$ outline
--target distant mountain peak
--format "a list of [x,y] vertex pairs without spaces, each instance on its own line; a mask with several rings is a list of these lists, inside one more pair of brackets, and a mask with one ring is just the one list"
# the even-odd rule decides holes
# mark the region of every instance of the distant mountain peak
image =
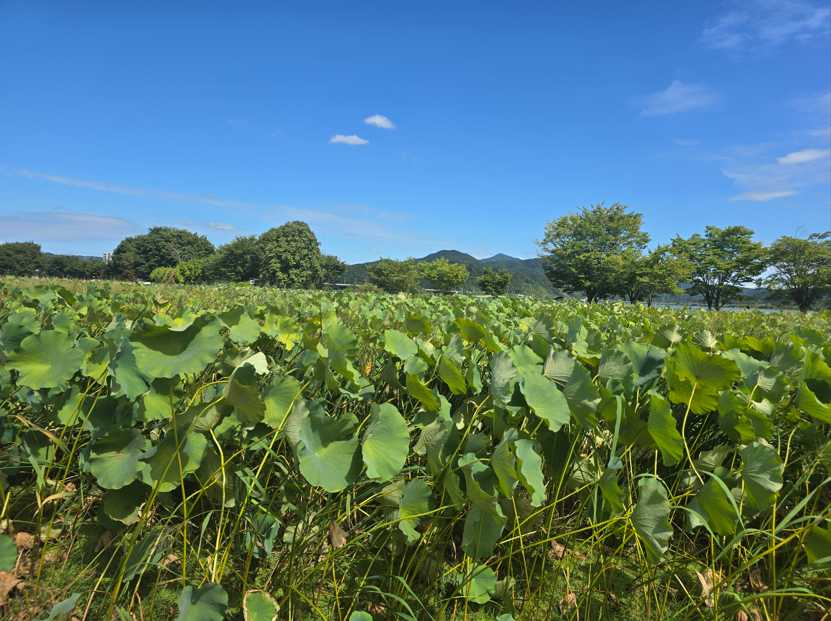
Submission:
[[492,256],[487,258],[481,259],[481,262],[486,263],[490,262],[507,261],[521,261],[521,259],[514,257],[501,253]]

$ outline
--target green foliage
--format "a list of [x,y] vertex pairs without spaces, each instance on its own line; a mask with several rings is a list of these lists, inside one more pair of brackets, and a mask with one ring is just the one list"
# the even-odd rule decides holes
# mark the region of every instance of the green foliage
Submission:
[[584,292],[589,302],[604,299],[618,292],[620,288],[618,265],[622,256],[627,257],[639,254],[650,240],[648,234],[640,230],[642,219],[641,214],[626,211],[627,207],[617,203],[607,208],[601,203],[566,215],[547,223],[544,237],[539,243],[542,252],[545,272],[554,286],[569,292]]
[[71,255],[46,255],[46,265],[43,273],[50,277],[80,279],[99,279],[105,276],[107,265],[103,260],[93,260],[83,257]]
[[631,303],[642,301],[651,306],[657,296],[663,294],[673,294],[682,292],[678,284],[686,279],[692,267],[686,258],[674,256],[669,245],[659,245],[644,256],[632,251],[619,255],[611,264],[617,272],[618,286],[616,293],[622,297],[628,298]]
[[321,254],[320,260],[320,264],[322,272],[322,282],[333,284],[334,283],[339,283],[341,279],[347,270],[348,265],[333,255],[325,254]]
[[478,277],[477,282],[479,287],[485,295],[490,295],[495,297],[503,295],[506,293],[512,277],[511,272],[504,268],[494,270],[486,266],[483,270],[482,275]]
[[758,285],[772,290],[786,297],[790,297],[802,312],[807,312],[821,296],[831,294],[831,231],[820,234],[812,234],[805,238],[784,236],[779,238],[767,249],[769,264],[773,271],[770,275],[759,280]]
[[264,258],[263,249],[256,236],[237,236],[233,241],[218,247],[216,254],[208,259],[204,267],[207,277],[213,281],[226,281],[235,282],[252,280],[260,277]]
[[7,242],[0,245],[0,274],[11,276],[31,276],[39,274],[48,266],[47,258],[41,251],[40,245],[33,242]]
[[267,231],[260,236],[259,240],[263,254],[263,264],[260,276],[269,283],[281,288],[312,288],[322,281],[324,274],[321,265],[321,256],[318,240],[307,224],[299,221],[293,221]]
[[205,236],[200,236],[187,230],[168,227],[152,227],[147,234],[123,239],[113,252],[113,260],[108,265],[109,274],[125,280],[132,280],[136,278],[148,279],[155,268],[175,266],[187,261],[203,259],[212,256],[216,248]]
[[410,292],[416,289],[420,278],[420,274],[414,260],[410,258],[405,261],[394,260],[387,258],[382,258],[377,262],[370,265],[367,270],[373,284],[388,293]]
[[672,249],[678,255],[684,258],[692,269],[684,281],[693,285],[686,291],[691,295],[703,295],[709,309],[719,310],[728,303],[738,297],[744,284],[749,283],[762,274],[767,266],[767,255],[761,243],[752,241],[753,231],[743,226],[733,226],[722,229],[714,226],[707,226],[704,237],[697,233],[685,240],[678,235],[672,242]]
[[422,277],[431,283],[434,289],[438,289],[443,294],[447,294],[452,292],[460,285],[467,281],[468,277],[468,272],[464,265],[450,263],[447,259],[441,258],[432,262],[420,263],[417,268]]
[[[802,608],[827,582],[829,432],[831,397],[827,314],[714,313],[614,304],[545,303],[519,298],[494,299],[220,287],[186,287],[80,284],[72,293],[50,282],[0,281],[0,462],[4,523],[40,538],[37,554],[70,552],[69,564],[45,561],[24,604],[45,610],[74,590],[90,594],[89,618],[136,614],[151,618],[179,619],[273,618],[278,608],[340,619],[367,609],[405,618],[445,619],[473,604],[476,615],[548,615],[549,594],[557,602],[571,592],[594,618],[614,618],[627,604],[646,599],[657,618],[698,618],[702,605],[694,574],[716,570],[719,614],[731,619],[738,607],[763,604],[779,618],[804,616]],[[0,536],[0,570],[19,556],[12,540]],[[751,589],[756,568],[762,571],[768,590]],[[617,592],[617,605],[595,596],[602,587]],[[110,531],[95,552],[103,527]],[[9,600],[22,611],[24,597]],[[659,585],[679,584],[674,593]]]

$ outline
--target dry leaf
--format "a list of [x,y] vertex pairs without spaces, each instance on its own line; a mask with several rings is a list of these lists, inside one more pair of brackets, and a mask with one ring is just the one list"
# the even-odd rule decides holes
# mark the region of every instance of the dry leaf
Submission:
[[742,610],[739,610],[736,615],[735,620],[736,621],[750,621],[750,618],[748,614]]
[[24,585],[23,581],[8,572],[0,572],[0,606],[4,605],[9,595],[13,593],[16,590],[22,590]]
[[755,589],[764,590],[767,588],[765,583],[762,577],[762,572],[760,568],[754,568],[749,570],[749,577],[751,586]]
[[701,590],[701,596],[707,606],[711,608],[714,604],[714,595],[713,591],[714,579],[714,575],[712,569],[709,569],[703,574],[697,571],[695,572],[700,584]]
[[31,559],[26,555],[21,554],[18,559],[12,571],[15,576],[21,578],[29,575],[31,567]]
[[762,621],[762,616],[760,612],[754,608],[750,608],[750,617],[751,621]]
[[[572,613],[578,608],[578,604],[576,596],[574,593],[568,593],[565,598],[560,601],[559,606],[560,612],[565,615]],[[576,617],[577,621],[579,621],[579,611]]]
[[29,550],[33,547],[34,543],[34,537],[31,533],[19,532],[15,534],[14,542],[19,551]]
[[44,555],[44,562],[49,563],[51,563],[57,560],[58,556],[57,554],[53,552],[49,552]]
[[0,533],[7,534],[5,533],[12,534],[13,532],[13,526],[11,520],[7,519],[3,519],[5,520],[0,521]]
[[64,492],[71,493],[76,491],[76,487],[74,483],[70,482],[70,483],[65,484],[63,490]]
[[378,615],[378,616],[386,614],[386,609],[384,605],[370,602],[366,606],[367,610],[370,614],[374,616]]
[[330,537],[332,548],[337,549],[343,547],[346,543],[346,537],[347,533],[340,527],[336,521],[331,520],[329,526]]
[[299,609],[295,609],[293,617],[298,621],[302,621],[303,611]]
[[169,568],[174,567],[179,564],[180,560],[178,557],[172,554],[168,554],[163,560],[162,563],[164,567]]
[[110,544],[113,538],[113,534],[110,530],[105,530],[102,534],[99,540],[96,545],[94,552],[96,554]]
[[552,550],[548,554],[549,558],[555,558],[559,560],[562,559],[565,554],[566,550],[565,546],[564,546],[557,541],[552,539],[550,543],[551,543]]

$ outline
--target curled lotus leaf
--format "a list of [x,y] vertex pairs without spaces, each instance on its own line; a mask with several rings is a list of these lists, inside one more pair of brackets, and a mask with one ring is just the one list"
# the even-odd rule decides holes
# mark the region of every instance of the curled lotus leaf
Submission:
[[223,342],[219,329],[219,321],[211,316],[203,315],[194,320],[187,328],[180,330],[174,329],[169,326],[151,326],[139,335],[134,334],[130,339],[138,369],[154,378],[170,378],[180,374],[199,373],[215,360],[218,351],[222,348]]

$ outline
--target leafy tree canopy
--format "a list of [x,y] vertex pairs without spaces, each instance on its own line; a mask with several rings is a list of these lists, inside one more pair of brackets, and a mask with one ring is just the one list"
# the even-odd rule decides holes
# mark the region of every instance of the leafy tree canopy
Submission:
[[537,242],[544,254],[543,265],[547,276],[554,286],[568,292],[584,292],[589,302],[595,302],[617,292],[619,288],[616,268],[620,255],[628,252],[637,255],[645,248],[650,239],[648,234],[640,230],[642,223],[642,214],[625,211],[629,208],[617,203],[607,208],[602,203],[563,216],[546,224],[543,241]]
[[41,251],[41,245],[31,242],[11,242],[0,244],[0,274],[18,276],[33,276],[46,267],[46,258]]
[[205,237],[186,230],[169,227],[152,227],[147,234],[125,238],[113,252],[113,259],[110,265],[111,274],[125,279],[140,278],[147,279],[152,271],[159,267],[174,267],[180,263],[193,259],[203,259],[212,255],[215,251],[213,244]]
[[261,277],[270,283],[283,288],[310,288],[322,282],[323,274],[319,241],[306,223],[298,221],[293,221],[267,231],[260,236],[259,242],[262,249],[264,258]]
[[211,280],[222,280],[235,282],[246,281],[260,277],[260,273],[263,260],[262,248],[256,236],[238,236],[233,241],[219,247],[216,254],[207,261],[204,266],[206,276]]
[[615,260],[619,287],[617,293],[626,298],[633,304],[641,300],[651,306],[656,295],[682,293],[678,283],[685,280],[692,268],[686,258],[675,256],[669,245],[659,245],[645,256],[631,250],[622,254]]
[[820,234],[811,234],[807,238],[783,236],[778,239],[768,248],[769,264],[773,269],[773,274],[759,280],[758,285],[773,290],[781,296],[791,297],[801,312],[807,312],[820,295],[831,293],[831,231]]
[[409,292],[417,288],[420,278],[420,274],[413,258],[409,258],[405,261],[394,260],[389,258],[382,258],[376,263],[367,267],[368,273],[373,284],[389,293]]
[[464,265],[449,262],[446,258],[440,258],[434,261],[419,264],[418,267],[421,276],[431,283],[435,289],[439,289],[443,295],[451,292],[457,287],[465,282],[468,277],[468,271]]
[[64,278],[97,279],[101,278],[105,275],[107,264],[100,260],[92,260],[77,256],[71,255],[51,255],[46,258],[45,274],[51,277]]
[[477,280],[477,284],[484,294],[496,297],[505,294],[510,283],[512,275],[509,270],[502,268],[495,270],[485,266],[481,275]]
[[742,226],[733,226],[722,229],[714,226],[707,226],[704,236],[696,234],[685,240],[678,235],[672,242],[672,249],[689,262],[691,269],[685,281],[693,285],[686,292],[691,295],[703,295],[709,309],[719,310],[730,301],[736,299],[741,292],[743,286],[761,275],[767,267],[767,255],[761,243],[752,241],[754,231]]
[[323,277],[322,282],[331,283],[337,283],[347,270],[348,266],[347,264],[334,255],[322,254],[320,260],[321,268],[323,272]]

